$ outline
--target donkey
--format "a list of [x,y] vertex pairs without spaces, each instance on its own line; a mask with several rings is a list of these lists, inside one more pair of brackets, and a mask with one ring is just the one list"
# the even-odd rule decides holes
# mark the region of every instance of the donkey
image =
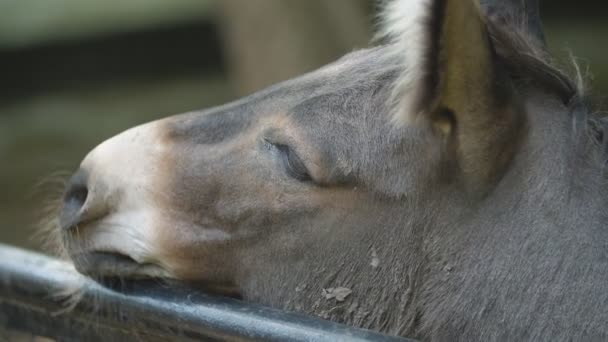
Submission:
[[506,1],[493,3],[470,0],[393,0],[384,4],[382,45],[353,53],[317,71],[215,109],[182,114],[133,128],[104,142],[88,154],[66,188],[57,230],[77,270],[93,278],[161,279],[278,308],[309,314],[354,326],[425,340],[491,341],[496,340],[608,340],[608,177],[608,123],[586,107],[583,90],[576,77],[571,79],[550,63],[534,2]]

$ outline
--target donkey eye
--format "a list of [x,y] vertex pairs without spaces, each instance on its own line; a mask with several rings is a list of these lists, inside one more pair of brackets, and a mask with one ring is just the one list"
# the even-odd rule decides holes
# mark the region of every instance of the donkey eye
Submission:
[[289,146],[281,144],[273,144],[278,150],[280,154],[282,160],[286,168],[288,175],[293,178],[303,182],[313,181],[305,165],[300,158]]

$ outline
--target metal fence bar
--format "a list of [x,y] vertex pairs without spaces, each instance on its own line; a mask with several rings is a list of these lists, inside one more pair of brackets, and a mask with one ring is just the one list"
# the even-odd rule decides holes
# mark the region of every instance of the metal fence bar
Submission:
[[[63,341],[153,341],[179,340],[296,341],[409,341],[403,339],[354,328],[302,315],[294,314],[228,299],[209,296],[184,289],[164,288],[160,285],[132,287],[127,293],[112,291],[80,276],[66,263],[43,255],[0,244],[0,328],[26,332],[36,335],[59,339]],[[65,299],[58,295],[63,289],[83,286],[82,298],[74,308],[66,311]]]

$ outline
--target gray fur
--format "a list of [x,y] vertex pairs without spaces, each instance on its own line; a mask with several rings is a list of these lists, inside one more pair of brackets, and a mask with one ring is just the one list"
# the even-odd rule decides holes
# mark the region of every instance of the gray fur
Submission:
[[[482,200],[471,199],[455,185],[442,179],[439,161],[443,152],[440,146],[426,146],[425,133],[411,128],[395,128],[387,117],[386,101],[397,70],[388,67],[376,68],[377,62],[383,59],[383,48],[353,53],[337,63],[349,67],[336,73],[321,71],[287,83],[220,111],[256,108],[255,113],[287,110],[301,129],[330,156],[335,176],[328,181],[367,198],[364,206],[353,209],[325,208],[311,227],[305,221],[276,232],[272,240],[284,246],[279,250],[264,242],[268,251],[247,262],[239,281],[244,298],[276,307],[308,313],[352,325],[425,340],[465,341],[518,340],[603,340],[607,338],[608,305],[608,238],[606,152],[596,137],[597,126],[607,127],[576,100],[569,108],[559,96],[539,89],[527,80],[520,84],[519,96],[525,105],[526,127],[515,157],[502,177]],[[322,289],[346,286],[354,291],[344,303],[323,299]],[[372,251],[378,256],[379,267],[370,267]],[[294,240],[308,242],[302,245],[294,244]],[[334,179],[349,179],[345,184]]]

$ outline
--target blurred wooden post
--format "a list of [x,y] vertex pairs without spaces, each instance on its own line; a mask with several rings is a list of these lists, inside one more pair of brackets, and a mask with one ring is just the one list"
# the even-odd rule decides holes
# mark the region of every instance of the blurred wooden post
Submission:
[[240,95],[248,94],[279,81],[288,79],[321,66],[334,60],[353,49],[367,46],[370,37],[372,18],[369,1],[356,0],[221,0],[217,2],[226,54],[236,92]]

